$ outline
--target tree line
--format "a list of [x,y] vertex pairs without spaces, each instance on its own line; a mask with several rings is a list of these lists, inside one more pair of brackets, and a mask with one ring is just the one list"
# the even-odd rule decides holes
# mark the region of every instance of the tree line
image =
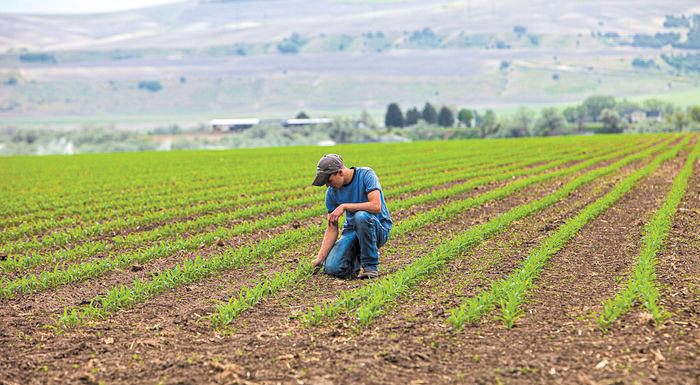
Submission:
[[422,109],[411,107],[404,113],[398,103],[390,103],[387,107],[384,124],[387,130],[403,131],[412,127],[433,127],[445,129],[459,133],[458,137],[509,137],[542,136],[593,133],[651,132],[668,131],[680,131],[686,129],[700,129],[700,106],[691,106],[684,110],[670,103],[655,99],[649,99],[639,102],[602,95],[595,95],[587,98],[581,103],[560,108],[554,107],[545,107],[537,112],[521,106],[512,114],[498,116],[491,108],[481,112],[475,109],[463,108],[454,109],[444,105],[438,109],[427,101]]

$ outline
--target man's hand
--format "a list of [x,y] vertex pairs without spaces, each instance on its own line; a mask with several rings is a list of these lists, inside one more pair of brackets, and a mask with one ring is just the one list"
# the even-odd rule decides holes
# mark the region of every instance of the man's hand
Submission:
[[312,263],[312,267],[313,267],[312,271],[312,275],[315,275],[322,271],[324,267],[323,263],[325,259],[321,259],[317,257]]
[[328,222],[332,224],[333,223],[337,223],[339,219],[340,215],[341,217],[346,210],[344,204],[341,204],[333,211],[327,215]]

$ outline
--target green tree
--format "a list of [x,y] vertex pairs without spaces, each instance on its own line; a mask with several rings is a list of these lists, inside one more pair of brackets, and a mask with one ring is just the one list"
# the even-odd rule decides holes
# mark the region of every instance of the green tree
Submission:
[[376,130],[377,126],[376,122],[374,120],[369,113],[365,110],[363,110],[360,116],[359,122],[361,122],[364,126],[364,127]]
[[397,103],[392,103],[388,105],[387,110],[385,117],[385,125],[389,130],[393,127],[404,127],[404,122],[403,115],[401,110]]
[[496,115],[493,110],[488,109],[485,113],[483,117],[480,122],[479,127],[480,137],[485,138],[490,136],[497,132],[500,127],[496,120]]
[[464,108],[463,108],[459,110],[458,115],[457,117],[459,121],[467,127],[471,127],[472,123],[473,118],[474,120],[474,115],[471,110]]
[[618,112],[612,109],[607,108],[602,110],[598,120],[603,123],[603,132],[608,133],[619,133],[623,131],[620,124],[621,120]]
[[688,107],[688,114],[687,114],[689,118],[692,122],[700,123],[700,106],[695,105],[697,106],[694,106]]
[[644,110],[648,112],[657,112],[663,115],[671,115],[676,110],[675,106],[671,103],[665,102],[661,100],[652,98],[645,100],[642,104]]
[[309,117],[304,111],[300,111],[296,116],[296,119],[309,119]]
[[439,126],[444,127],[451,127],[454,125],[454,121],[455,121],[453,112],[448,108],[444,106],[440,109],[438,116],[437,122]]
[[616,102],[615,110],[619,113],[620,117],[623,117],[630,114],[635,111],[641,110],[642,108],[640,104],[636,102],[627,100],[628,99],[623,99],[623,100]]
[[139,81],[138,86],[139,89],[143,89],[152,92],[157,92],[161,90],[162,88],[160,81],[156,80],[151,80],[149,81]]
[[428,102],[426,102],[422,112],[422,116],[423,120],[430,124],[435,124],[437,121],[437,113],[434,107]]
[[421,117],[421,113],[418,111],[416,107],[412,107],[406,111],[404,122],[405,127],[406,126],[412,126],[418,123],[418,121]]
[[668,121],[673,125],[673,129],[677,131],[681,131],[689,125],[689,120],[685,113],[681,111],[676,111],[668,117]]
[[534,119],[533,113],[525,107],[519,107],[512,116],[511,121],[511,126],[510,131],[508,136],[517,137],[529,136],[532,126]]
[[564,118],[555,107],[550,107],[544,108],[540,111],[540,116],[535,123],[535,135],[540,136],[547,136],[555,134],[559,130],[561,130],[564,126]]
[[577,106],[570,106],[565,108],[562,112],[562,114],[568,123],[575,124],[578,130],[581,131],[585,122],[586,118],[586,110],[583,106],[579,105]]
[[603,110],[607,108],[612,109],[615,107],[616,103],[614,96],[596,95],[595,96],[591,96],[585,99],[583,103],[583,107],[585,108],[587,116],[593,121],[597,121],[598,118]]

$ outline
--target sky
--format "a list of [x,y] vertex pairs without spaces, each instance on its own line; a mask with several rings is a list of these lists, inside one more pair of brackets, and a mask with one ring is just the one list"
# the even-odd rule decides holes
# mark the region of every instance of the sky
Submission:
[[21,13],[44,14],[69,14],[94,13],[114,11],[146,7],[150,6],[176,2],[184,0],[100,0],[102,1],[89,0],[0,0],[0,13]]

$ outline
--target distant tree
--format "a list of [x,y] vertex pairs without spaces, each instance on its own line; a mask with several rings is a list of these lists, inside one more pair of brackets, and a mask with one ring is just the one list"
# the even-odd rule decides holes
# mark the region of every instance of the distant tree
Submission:
[[523,26],[519,25],[517,25],[513,27],[513,32],[520,37],[525,34],[527,33],[527,28]]
[[428,102],[426,102],[422,112],[422,117],[427,123],[431,124],[435,124],[437,121],[437,113],[434,107]]
[[360,117],[359,121],[367,128],[374,129],[378,128],[376,123],[370,114],[365,110],[363,110],[360,116]]
[[652,98],[645,100],[642,104],[643,109],[647,112],[656,112],[663,115],[670,115],[676,110],[675,106],[671,103],[665,102],[661,100]]
[[564,118],[555,107],[550,107],[544,108],[540,111],[540,116],[535,123],[534,129],[536,136],[548,136],[553,134],[564,127]]
[[139,81],[138,86],[139,89],[143,89],[152,92],[157,92],[161,90],[162,88],[160,81],[156,80],[152,80],[150,81]]
[[277,48],[280,53],[287,54],[293,54],[298,53],[300,48],[306,43],[306,40],[301,37],[298,33],[294,32],[277,45]]
[[540,40],[539,36],[531,34],[528,34],[528,38],[533,46],[539,46],[540,42]]
[[603,110],[607,108],[612,109],[615,107],[616,103],[614,96],[598,95],[594,95],[596,96],[591,96],[585,99],[583,103],[583,107],[585,108],[587,116],[593,121],[597,121],[598,118]]
[[438,125],[442,127],[452,127],[454,124],[454,116],[453,112],[449,109],[447,107],[443,106],[440,110],[437,121]]
[[406,126],[412,126],[418,123],[418,121],[421,117],[421,113],[418,111],[416,107],[412,107],[411,109],[407,110],[405,115],[404,124]]
[[25,62],[30,62],[55,63],[57,62],[55,57],[53,54],[43,53],[23,53],[19,55],[20,61]]
[[311,118],[303,111],[301,111],[296,115],[296,119],[307,119]]
[[617,101],[615,106],[615,110],[620,114],[620,117],[624,117],[626,115],[630,114],[635,111],[641,110],[642,108],[640,104],[636,102],[625,99],[620,100],[622,101]]
[[597,120],[603,123],[603,132],[608,133],[617,133],[622,132],[621,124],[621,120],[619,114],[613,109],[606,108],[601,111],[600,115]]
[[576,125],[576,127],[579,131],[583,129],[583,126],[586,120],[586,109],[580,105],[575,106],[570,106],[565,108],[562,112],[564,117],[568,123]]
[[493,111],[489,109],[485,113],[479,124],[479,129],[480,137],[484,138],[488,137],[497,132],[500,127],[496,120],[496,115]]
[[700,123],[700,106],[695,105],[697,106],[692,106],[688,108],[688,114],[687,114],[689,118],[692,122]]
[[668,117],[668,121],[673,125],[674,130],[681,131],[690,124],[689,120],[685,113],[681,111],[676,111]]
[[646,60],[639,58],[634,58],[632,62],[632,66],[638,68],[642,69],[646,69],[656,67],[656,62],[652,59]]
[[515,112],[512,117],[512,127],[510,136],[516,137],[529,136],[532,126],[534,119],[533,113],[525,107],[519,107]]
[[388,105],[386,114],[385,119],[385,126],[389,129],[393,127],[404,127],[404,122],[403,115],[401,110],[397,103],[392,103]]
[[471,127],[472,123],[473,118],[474,120],[474,115],[471,110],[464,108],[463,108],[459,110],[458,115],[457,117],[459,121],[467,127]]

